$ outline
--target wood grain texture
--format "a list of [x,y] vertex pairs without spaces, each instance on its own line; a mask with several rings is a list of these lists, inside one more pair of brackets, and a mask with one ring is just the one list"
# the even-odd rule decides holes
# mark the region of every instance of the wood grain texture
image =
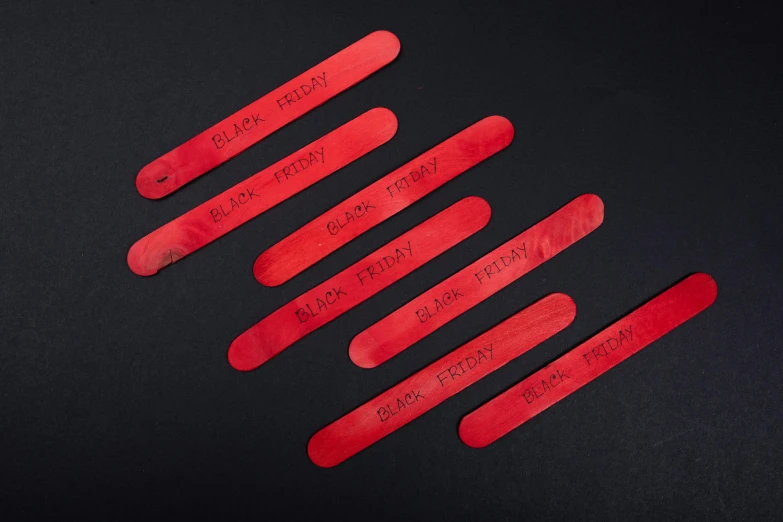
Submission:
[[229,347],[228,356],[229,363],[237,370],[246,371],[255,369],[306,335],[341,315],[400,279],[484,227],[489,222],[491,210],[487,202],[477,197],[467,197],[428,219],[344,270],[271,314],[235,339]]
[[661,337],[709,307],[717,297],[717,285],[710,275],[698,273],[688,277],[626,316],[603,330],[544,368],[534,373],[519,383],[463,418],[459,427],[459,435],[463,442],[469,446],[479,448],[490,444],[606,372]]
[[460,174],[508,146],[513,138],[513,127],[507,119],[499,116],[491,116],[472,125],[360,191],[274,245],[259,256],[254,265],[254,275],[259,282],[267,286],[277,286],[292,278],[358,236],[402,210]]
[[386,108],[375,108],[363,114],[206,202],[137,241],[128,252],[128,265],[135,274],[149,276],[219,238],[288,198],[314,184],[390,140],[398,130],[396,116]]
[[201,133],[147,165],[137,174],[136,185],[139,194],[150,199],[159,199],[172,193],[194,179],[206,173],[298,118],[369,76],[394,60],[399,53],[400,43],[395,35],[386,31],[378,31],[368,35]]
[[322,467],[333,467],[422,415],[442,402],[544,341],[570,324],[575,317],[576,307],[571,298],[564,294],[550,294],[435,362],[316,433],[308,443],[308,454],[314,463]]
[[582,195],[543,220],[420,295],[356,336],[350,344],[349,355],[354,363],[365,368],[376,367],[396,355],[553,257],[593,231],[603,222],[604,208],[601,199],[594,195]]

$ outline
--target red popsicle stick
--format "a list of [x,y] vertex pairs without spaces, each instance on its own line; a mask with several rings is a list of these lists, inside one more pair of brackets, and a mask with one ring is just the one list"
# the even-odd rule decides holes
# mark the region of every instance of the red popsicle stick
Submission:
[[268,249],[259,256],[254,265],[254,275],[259,282],[267,286],[280,285],[379,223],[392,216],[460,174],[509,145],[513,137],[513,127],[509,121],[499,116],[492,116],[478,122],[455,135],[357,193]]
[[356,84],[394,60],[399,53],[400,43],[396,36],[386,31],[378,31],[370,34],[281,86],[152,162],[139,171],[136,181],[137,189],[142,196],[152,199],[159,199],[174,192],[187,183],[204,174],[313,109]]
[[380,107],[367,112],[210,200],[204,203],[146,236],[134,244],[128,254],[128,265],[135,274],[149,276],[224,235],[288,198],[321,180],[391,139],[397,130],[397,119],[391,111]]
[[415,419],[447,399],[544,341],[570,324],[575,317],[576,307],[571,298],[564,294],[550,294],[435,362],[316,433],[308,443],[308,454],[313,462],[322,467],[333,467]]
[[541,412],[593,380],[707,308],[713,303],[717,295],[717,284],[708,274],[698,273],[685,279],[594,336],[544,368],[538,371],[468,415],[460,422],[459,435],[463,442],[469,446],[477,448],[487,446]]
[[575,199],[545,219],[443,281],[357,335],[352,341],[349,348],[349,356],[356,365],[366,368],[376,367],[417,342],[450,321],[521,277],[596,229],[603,221],[603,203],[596,195],[584,195]]
[[490,219],[491,209],[486,201],[477,197],[469,197],[461,200],[413,228],[361,260],[271,314],[235,339],[229,347],[228,358],[231,365],[237,370],[246,371],[255,369],[298,340],[374,295],[484,227]]

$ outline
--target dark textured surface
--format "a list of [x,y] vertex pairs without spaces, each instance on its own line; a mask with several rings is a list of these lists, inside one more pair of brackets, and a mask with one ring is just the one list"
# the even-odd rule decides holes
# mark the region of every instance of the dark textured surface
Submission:
[[[415,2],[408,9],[389,2],[243,3],[190,2],[186,5],[80,2],[5,2],[0,8],[0,199],[3,211],[0,339],[0,505],[6,520],[77,515],[98,520],[152,518],[163,513],[249,519],[461,520],[662,519],[775,519],[783,508],[783,371],[780,184],[782,140],[779,11],[772,2],[706,3],[704,8],[516,2],[513,7],[484,1],[473,7]],[[323,470],[310,463],[305,448],[313,432],[531,302],[552,291],[566,292],[578,303],[577,319],[567,330],[335,469]],[[389,107],[399,117],[399,133],[390,143],[153,278],[138,278],[125,266],[126,251],[139,237],[375,105]],[[493,219],[484,231],[297,344],[257,371],[241,375],[227,365],[226,348],[233,338],[259,319],[423,219],[467,195],[484,196],[493,207]],[[279,288],[263,288],[251,276],[252,262],[260,252],[347,196],[462,128],[491,113],[507,116],[517,128],[513,145]],[[463,415],[692,271],[708,271],[719,283],[715,306],[492,446],[470,450],[457,437],[457,423]],[[359,369],[348,360],[347,345],[355,334],[448,275],[584,192],[598,193],[606,203],[606,222],[594,234],[374,371]],[[395,31],[402,43],[401,56],[387,68],[163,201],[148,201],[137,195],[133,180],[141,166],[357,39],[379,28]]]

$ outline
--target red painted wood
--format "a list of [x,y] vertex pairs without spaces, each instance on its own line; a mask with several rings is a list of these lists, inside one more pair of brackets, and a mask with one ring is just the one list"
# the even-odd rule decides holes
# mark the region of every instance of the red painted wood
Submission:
[[259,256],[254,265],[254,275],[259,282],[267,286],[276,286],[285,282],[371,228],[409,206],[445,183],[509,145],[513,137],[513,127],[509,121],[499,116],[493,116],[484,119],[455,135],[357,193],[268,249]]
[[136,184],[138,192],[146,198],[159,199],[174,192],[187,183],[211,170],[313,109],[366,78],[395,59],[400,49],[400,43],[396,36],[386,31],[377,31],[363,38],[201,133],[147,165],[138,174]]
[[361,367],[370,368],[378,366],[521,277],[596,229],[603,221],[603,203],[596,195],[584,195],[577,198],[548,217],[430,289],[356,336],[350,344],[349,354],[353,362]]
[[356,306],[484,227],[490,219],[491,209],[486,201],[477,197],[469,197],[461,200],[413,228],[361,260],[276,311],[236,338],[229,347],[228,356],[229,362],[235,369],[245,371],[255,369],[301,338]]
[[313,462],[322,467],[335,466],[420,416],[447,399],[544,341],[570,324],[575,317],[576,307],[571,298],[563,294],[550,294],[430,365],[316,433],[309,442],[308,453]]
[[397,119],[391,111],[377,107],[365,113],[199,206],[144,237],[134,244],[128,254],[128,265],[135,274],[149,276],[224,235],[281,202],[321,180],[391,139],[397,131]]
[[601,375],[710,306],[717,297],[717,284],[708,274],[699,273],[691,276],[667,290],[633,312],[605,329],[544,368],[538,371],[468,415],[461,422],[459,428],[460,437],[466,445],[477,448],[488,445]]

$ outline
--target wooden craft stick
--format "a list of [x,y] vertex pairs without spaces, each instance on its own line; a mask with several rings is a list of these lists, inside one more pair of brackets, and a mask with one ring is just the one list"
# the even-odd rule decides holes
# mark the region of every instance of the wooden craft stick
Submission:
[[316,433],[309,442],[308,453],[314,463],[322,467],[335,466],[420,416],[447,399],[544,341],[570,324],[575,317],[576,307],[571,298],[563,294],[550,294],[430,365]]
[[717,284],[708,274],[698,273],[688,277],[578,346],[549,365],[533,374],[463,418],[459,427],[459,435],[464,443],[475,448],[487,446],[554,404],[590,382],[710,306],[717,297]]
[[469,197],[461,200],[413,228],[374,252],[271,314],[235,339],[228,349],[228,360],[235,369],[245,371],[255,369],[298,340],[356,306],[484,227],[490,219],[491,210],[486,201],[477,197]]
[[159,199],[174,192],[187,183],[211,170],[313,109],[366,78],[395,59],[400,49],[400,43],[396,36],[386,31],[378,31],[370,34],[281,86],[150,163],[139,172],[136,181],[137,191],[146,198]]
[[288,198],[321,180],[391,139],[397,130],[397,120],[392,112],[383,108],[375,108],[361,115],[324,136],[149,234],[134,244],[128,254],[128,265],[135,274],[149,276],[224,235]]
[[279,242],[261,254],[254,263],[254,275],[259,282],[267,286],[277,286],[303,271],[358,236],[412,204],[442,185],[509,145],[513,137],[513,127],[509,121],[499,116],[492,116],[479,121],[355,194]]
[[350,344],[349,353],[351,360],[360,367],[371,368],[383,363],[513,282],[592,232],[603,222],[604,210],[602,201],[596,195],[583,195],[573,200],[561,209],[425,292],[356,336]]

